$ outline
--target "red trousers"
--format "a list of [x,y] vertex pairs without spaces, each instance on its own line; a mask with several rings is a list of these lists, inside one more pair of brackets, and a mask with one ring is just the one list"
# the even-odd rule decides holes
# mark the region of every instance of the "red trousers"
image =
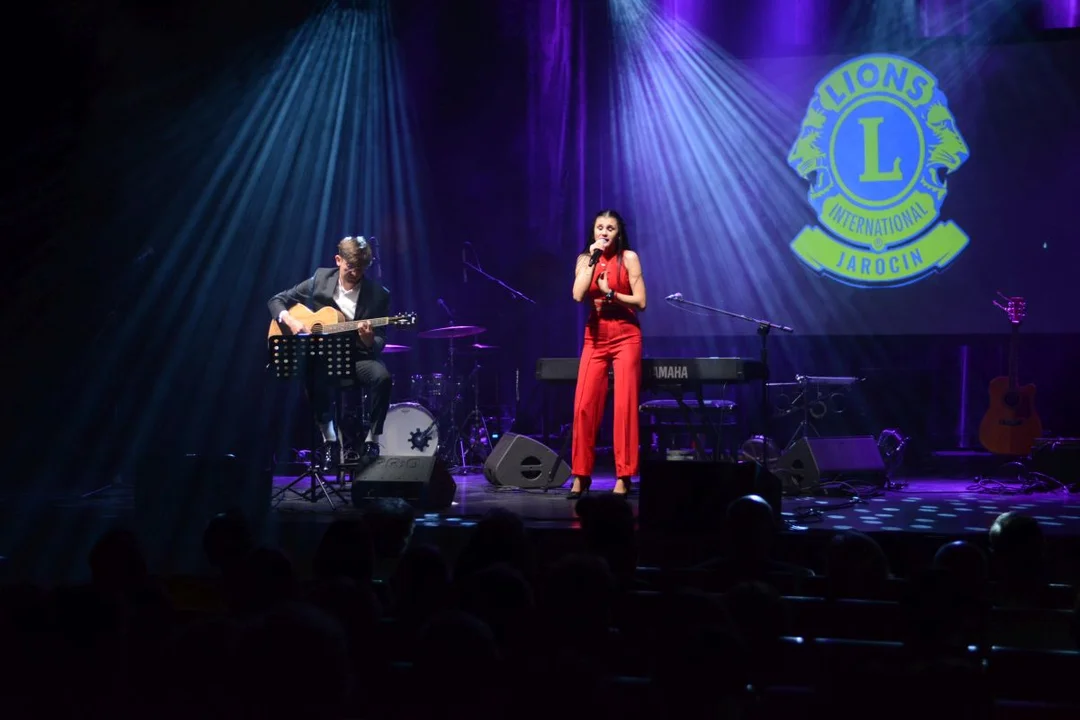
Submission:
[[616,477],[627,477],[637,474],[639,461],[639,393],[641,378],[641,330],[637,324],[621,319],[599,318],[587,325],[577,379],[574,409],[572,456],[572,473],[577,476],[590,477],[594,469],[596,437],[604,411],[609,382],[608,369],[614,367],[614,452]]

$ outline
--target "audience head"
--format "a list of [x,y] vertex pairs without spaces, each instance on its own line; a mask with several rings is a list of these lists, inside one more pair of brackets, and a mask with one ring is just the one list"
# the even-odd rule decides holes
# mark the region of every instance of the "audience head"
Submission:
[[788,623],[787,608],[780,593],[770,585],[762,582],[740,582],[723,595],[723,606],[734,627],[738,629],[748,649],[756,653],[771,649],[787,631]]
[[733,562],[744,563],[764,562],[770,558],[777,531],[776,520],[772,509],[766,500],[757,495],[746,495],[731,502],[727,508],[724,520],[724,533],[726,546]]
[[414,620],[426,618],[445,608],[448,602],[451,579],[449,568],[441,551],[436,546],[412,544],[406,551],[397,565],[391,578],[390,583],[396,605],[395,612],[400,617]]
[[401,557],[408,547],[414,529],[415,519],[415,511],[411,504],[402,498],[378,498],[364,501],[361,507],[364,519],[371,533],[374,554],[377,559],[396,559]]
[[[336,718],[345,716],[352,691],[352,674],[345,632],[340,624],[327,613],[313,606],[299,603],[286,603],[252,619],[238,637],[237,679],[244,711],[253,717]],[[268,684],[276,678],[303,678],[310,669],[317,673],[317,680],[307,689],[303,683],[287,692],[275,692]]]
[[[505,682],[501,674],[500,657],[494,634],[484,622],[464,612],[452,611],[437,615],[420,630],[414,658],[414,686],[421,690],[405,701],[415,704],[403,716],[425,718],[466,717],[484,720],[490,717],[501,717],[501,689]],[[462,688],[474,683],[477,677],[485,678],[484,692],[462,692]]]
[[255,612],[273,609],[283,603],[294,600],[298,594],[298,587],[291,563],[287,557],[279,550],[267,548],[255,548],[240,564],[230,586],[233,595],[232,602],[234,608],[242,612]]
[[222,683],[220,679],[230,676],[236,669],[236,643],[240,628],[228,617],[213,617],[195,620],[178,628],[163,648],[163,667],[156,669],[161,675],[160,680],[165,686],[165,701],[173,717],[208,717],[226,707],[234,707],[237,700],[233,695],[235,689],[232,683]]
[[565,634],[574,641],[585,647],[595,644],[605,638],[612,619],[611,611],[616,592],[615,579],[605,560],[594,555],[582,554],[572,554],[564,557],[552,565],[544,583],[543,604],[545,608],[544,613],[555,625],[554,631]]
[[988,605],[985,598],[966,593],[958,579],[951,571],[937,567],[927,567],[913,575],[906,584],[902,604],[907,622],[907,644],[918,653],[930,656],[963,648],[970,644],[981,642],[987,619]]
[[358,585],[349,578],[336,577],[315,584],[311,587],[306,599],[338,621],[344,630],[357,659],[370,649],[370,642],[377,623],[382,614],[382,608],[371,585]]
[[975,544],[967,541],[959,540],[942,545],[935,554],[932,567],[951,573],[960,591],[978,595],[982,594],[988,580],[988,560],[985,552]]
[[524,638],[526,628],[530,620],[534,604],[532,588],[516,569],[500,563],[466,576],[458,589],[458,608],[480,619],[489,626],[501,647],[506,648],[519,645]]
[[998,579],[1007,586],[1031,586],[1040,582],[1043,574],[1044,542],[1042,531],[1036,518],[1014,511],[1010,511],[998,516],[989,530],[989,542],[991,554],[991,566]]
[[103,534],[90,550],[89,562],[93,585],[101,589],[112,592],[127,592],[144,585],[148,577],[147,563],[134,533],[125,529],[112,529]]
[[887,557],[878,543],[866,534],[856,531],[840,531],[833,536],[826,549],[826,576],[830,595],[835,598],[858,598],[871,599],[881,597],[890,575]]
[[662,716],[671,717],[737,717],[732,704],[745,694],[745,688],[752,679],[746,646],[734,631],[724,625],[694,624],[676,630],[667,637],[652,674]]
[[527,579],[532,578],[534,570],[531,543],[524,524],[519,516],[512,512],[502,509],[496,509],[489,512],[477,525],[460,555],[455,570],[455,577],[461,577],[497,563],[505,563],[515,568]]
[[371,533],[365,521],[358,519],[340,519],[334,521],[327,529],[316,550],[312,566],[314,576],[319,579],[328,579],[336,577],[347,577],[359,585],[368,585],[372,580],[374,560],[373,543]]
[[995,557],[1009,558],[1014,557],[1032,558],[1041,556],[1043,549],[1043,535],[1037,520],[1031,516],[1015,511],[1010,511],[997,516],[989,531],[989,540],[991,551]]
[[220,571],[234,567],[254,549],[254,542],[251,530],[243,514],[236,510],[230,510],[215,516],[210,520],[203,534],[203,548],[207,560],[212,567]]
[[635,520],[632,507],[625,498],[612,494],[585,495],[577,502],[576,507],[586,545],[590,551],[604,558],[613,572],[622,582],[631,579],[636,569],[637,559]]

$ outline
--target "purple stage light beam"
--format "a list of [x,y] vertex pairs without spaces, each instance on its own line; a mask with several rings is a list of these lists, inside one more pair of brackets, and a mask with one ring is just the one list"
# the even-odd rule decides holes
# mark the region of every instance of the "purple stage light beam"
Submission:
[[1080,28],[1080,0],[1042,0],[1042,21],[1044,29]]

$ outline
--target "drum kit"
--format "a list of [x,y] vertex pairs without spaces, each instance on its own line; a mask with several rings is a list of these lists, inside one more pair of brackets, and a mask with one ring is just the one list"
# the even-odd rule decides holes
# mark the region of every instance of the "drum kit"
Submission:
[[[498,350],[500,346],[473,342],[462,347],[460,341],[486,333],[485,327],[456,324],[418,332],[419,339],[447,341],[447,360],[443,372],[414,374],[409,377],[404,401],[391,404],[379,439],[380,455],[385,456],[435,456],[447,463],[452,472],[468,472],[480,468],[492,450],[489,425],[496,422],[496,418],[483,416],[480,406],[479,377],[481,369],[480,358]],[[366,429],[370,423],[370,406],[366,397],[361,407],[353,409],[363,413],[363,418],[357,418]],[[459,355],[467,355],[473,365],[465,377],[458,374]],[[383,354],[396,354],[410,352],[410,345],[386,344]],[[470,399],[472,403],[468,413],[461,416]]]

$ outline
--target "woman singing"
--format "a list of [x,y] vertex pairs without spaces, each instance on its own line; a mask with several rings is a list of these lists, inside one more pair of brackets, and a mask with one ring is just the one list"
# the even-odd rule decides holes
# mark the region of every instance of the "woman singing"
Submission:
[[[617,480],[614,493],[625,495],[630,491],[631,476],[637,473],[639,450],[638,401],[641,372],[641,332],[637,314],[646,308],[646,292],[639,256],[630,249],[624,222],[617,212],[608,210],[597,215],[587,236],[585,250],[577,259],[573,289],[574,301],[589,303],[589,308],[575,394],[572,461],[573,485],[567,499],[576,499],[589,490],[595,459],[595,442],[606,399],[609,368],[614,367],[614,450]],[[598,251],[600,256],[594,266],[591,258]]]

